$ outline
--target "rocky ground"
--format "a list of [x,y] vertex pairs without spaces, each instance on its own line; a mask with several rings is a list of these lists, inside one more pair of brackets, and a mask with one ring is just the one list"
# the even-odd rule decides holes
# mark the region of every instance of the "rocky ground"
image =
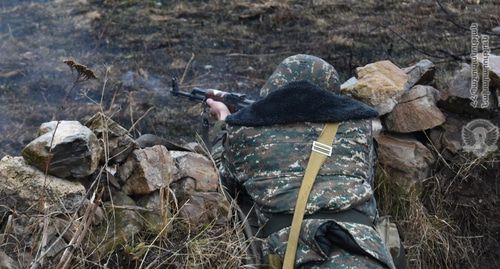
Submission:
[[182,146],[158,143],[161,139],[152,140],[150,134],[134,140],[125,129],[102,113],[97,113],[84,125],[76,121],[54,121],[42,124],[39,130],[40,135],[23,149],[21,157],[6,156],[0,160],[0,190],[2,207],[0,211],[2,224],[0,260],[6,263],[0,268],[138,268],[143,263],[152,268],[177,268],[181,266],[232,268],[240,267],[247,255],[241,227],[232,223],[234,210],[229,201],[220,191],[218,172],[200,144],[192,143]]
[[[470,67],[459,64],[470,61],[470,23],[477,22],[481,33],[489,35],[492,52],[498,54],[499,41],[500,7],[493,1],[467,1],[463,2],[439,1],[282,1],[96,1],[90,0],[68,1],[49,0],[29,1],[7,0],[0,3],[0,127],[0,158],[6,155],[19,156],[21,150],[38,136],[36,131],[42,123],[52,120],[78,120],[83,123],[100,110],[121,124],[132,141],[143,133],[153,133],[182,144],[192,141],[198,125],[201,107],[187,101],[176,100],[167,93],[171,76],[177,76],[184,90],[197,86],[239,91],[255,96],[266,78],[284,57],[297,53],[310,53],[324,58],[336,67],[343,81],[356,74],[359,83],[347,85],[344,90],[377,107],[382,114],[384,132],[378,139],[381,157],[378,192],[381,211],[392,214],[402,229],[412,268],[497,268],[499,259],[498,154],[479,159],[463,151],[460,133],[463,125],[475,118],[487,118],[499,127],[497,102],[494,98],[487,109],[472,109],[469,105],[468,87]],[[397,89],[387,89],[388,98],[372,98],[371,83],[364,83],[363,76],[373,76],[370,66],[360,70],[355,69],[386,58],[396,65],[388,67]],[[87,80],[63,62],[70,58],[89,67],[97,78]],[[126,262],[145,256],[138,244],[128,244]],[[118,158],[117,163],[126,163],[129,153],[118,149],[104,156]],[[423,58],[429,59],[435,66],[434,80],[417,73],[430,65]],[[403,179],[403,188],[398,184],[386,184],[390,178]],[[130,192],[134,204],[144,194],[142,189],[139,193]],[[131,192],[130,186],[117,179],[116,186]],[[8,227],[7,213],[2,216],[1,228]],[[377,81],[383,84],[385,74],[376,74]],[[130,209],[130,198],[123,196],[126,201],[121,203]],[[22,159],[7,159],[22,167]],[[61,170],[74,176],[82,172]],[[408,68],[418,62],[422,68]],[[498,96],[493,86],[492,97]],[[141,154],[133,154],[138,162]],[[28,227],[30,219],[22,219]],[[38,169],[45,172],[43,164]],[[32,233],[40,234],[42,228]]]

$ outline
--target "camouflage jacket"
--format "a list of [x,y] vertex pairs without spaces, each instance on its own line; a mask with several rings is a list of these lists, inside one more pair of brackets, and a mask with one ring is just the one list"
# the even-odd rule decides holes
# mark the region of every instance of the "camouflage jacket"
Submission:
[[[221,134],[218,146],[214,148],[221,172],[225,181],[243,188],[256,203],[260,224],[266,224],[268,213],[292,213],[309,154],[312,140],[316,140],[324,124],[303,123],[284,126],[258,127],[249,127],[227,126]],[[340,211],[354,208],[374,220],[377,216],[376,206],[372,190],[374,150],[371,135],[371,120],[366,120],[343,122],[339,127],[332,155],[324,164],[317,177],[307,205],[307,214],[320,210]],[[308,219],[303,222],[297,255],[296,268],[393,268],[392,259],[376,231],[371,227],[360,224],[321,219]],[[356,254],[342,248],[335,248],[335,242],[324,244],[316,242],[316,237],[320,234],[332,234],[331,229],[345,231],[354,238],[357,245],[363,250]],[[284,228],[268,236],[263,247],[264,255],[277,254],[284,257],[289,228]]]
[[[215,146],[216,159],[220,159],[220,168],[224,181],[244,189],[255,205],[260,224],[264,226],[272,214],[292,214],[310,154],[312,142],[316,140],[324,127],[323,123],[303,122],[256,127],[227,125],[219,147]],[[319,211],[338,212],[353,209],[366,215],[373,223],[377,217],[376,205],[373,196],[374,161],[375,157],[370,119],[341,121],[338,129],[331,157],[324,163],[317,176],[306,207],[306,214],[312,214]],[[391,257],[381,239],[373,227],[357,223],[336,221],[332,219],[305,219],[302,225],[296,260],[296,268],[394,268]],[[263,247],[264,257],[271,254],[284,255],[288,238],[289,226],[266,236]]]

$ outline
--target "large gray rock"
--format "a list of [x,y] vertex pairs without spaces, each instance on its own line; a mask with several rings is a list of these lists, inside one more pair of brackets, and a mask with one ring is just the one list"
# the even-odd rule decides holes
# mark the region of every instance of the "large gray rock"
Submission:
[[101,142],[103,149],[101,159],[103,160],[108,159],[108,163],[119,163],[123,162],[134,149],[138,148],[137,144],[129,134],[128,131],[103,113],[99,112],[86,122],[86,126],[91,129]]
[[394,108],[392,112],[388,114],[385,119],[385,123],[389,131],[404,133],[426,130],[440,125],[444,122],[446,118],[436,105],[435,105],[439,97],[439,92],[431,86],[427,86],[417,85],[402,95],[398,103]]
[[430,150],[418,141],[410,137],[400,136],[379,135],[376,139],[379,145],[378,150],[378,160],[383,169],[388,173],[389,179],[403,187],[408,187],[420,186],[420,183],[429,176],[431,169],[430,165],[435,161],[434,157]]
[[407,73],[409,77],[407,85],[408,87],[412,87],[415,85],[428,85],[433,81],[436,68],[434,64],[428,59],[424,59],[413,65],[402,70]]
[[396,98],[398,98],[407,88],[408,75],[402,70],[391,62],[389,61],[381,61],[379,62],[372,63],[362,67],[358,67],[356,70],[358,81],[352,86],[342,89],[343,93],[349,94],[358,99],[373,106],[378,111],[381,116],[391,111],[397,103]]
[[99,163],[102,149],[95,134],[88,128],[84,126],[77,121],[53,121],[42,124],[39,130],[40,136],[28,144],[22,151],[22,155],[29,164],[34,166],[43,171],[48,170],[49,174],[62,178],[81,178],[91,175],[96,169]]
[[219,185],[219,179],[218,174],[216,170],[212,161],[203,155],[196,153],[192,152],[180,151],[171,151],[171,154],[174,159],[178,169],[178,173],[174,174],[174,181],[182,178],[189,177],[194,179],[196,183],[195,190],[205,192],[212,191],[216,191]]
[[172,180],[172,175],[177,172],[175,165],[169,151],[163,145],[158,145],[152,147],[134,150],[123,165],[118,168],[118,174],[124,183],[122,190],[127,194],[137,194],[139,195],[148,194],[163,187],[167,187]]
[[29,208],[43,211],[43,206],[40,201],[45,201],[50,211],[66,212],[71,213],[76,212],[86,199],[85,196],[86,192],[84,186],[77,182],[69,181],[45,174],[39,170],[32,166],[28,165],[22,157],[16,157],[6,156],[0,160],[0,196],[5,198],[2,203],[12,208],[25,209]]
[[[463,63],[460,69],[456,71],[451,79],[448,83],[447,88],[441,95],[441,100],[439,103],[440,106],[451,112],[462,114],[467,114],[482,117],[488,117],[493,113],[495,113],[495,103],[492,93],[487,102],[487,106],[483,108],[480,107],[483,102],[479,94],[475,95],[471,94],[471,69],[470,65]],[[477,103],[475,108],[473,105],[473,101],[476,97]],[[481,91],[481,83],[478,83],[478,91]]]

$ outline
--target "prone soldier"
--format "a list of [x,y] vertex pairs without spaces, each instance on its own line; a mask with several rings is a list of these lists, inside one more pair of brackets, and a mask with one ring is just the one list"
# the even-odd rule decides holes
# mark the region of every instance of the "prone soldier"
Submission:
[[[210,99],[206,100],[212,112],[221,122],[217,124],[222,130],[214,146],[213,154],[219,166],[223,182],[231,194],[240,191],[239,197],[256,221],[255,233],[262,243],[261,248],[260,264],[275,268],[395,268],[392,258],[375,228],[378,216],[373,191],[373,185],[376,153],[372,136],[371,119],[377,116],[377,112],[367,105],[340,94],[338,75],[334,67],[318,57],[307,55],[295,55],[285,59],[277,68],[260,91],[262,99],[233,114],[223,103]],[[314,158],[325,158],[312,178],[311,190],[303,192]],[[336,129],[330,137],[335,142],[321,143],[333,124]],[[299,203],[304,203],[304,217],[299,216]],[[299,237],[297,244],[290,240],[295,236]],[[317,157],[312,155],[331,155],[326,157]],[[299,228],[294,236],[294,226]]]

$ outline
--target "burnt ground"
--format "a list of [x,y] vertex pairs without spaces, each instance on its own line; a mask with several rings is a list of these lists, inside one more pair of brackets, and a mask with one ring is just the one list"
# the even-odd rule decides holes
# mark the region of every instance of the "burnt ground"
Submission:
[[[182,81],[181,88],[187,90],[195,86],[243,92],[256,97],[258,89],[280,61],[288,56],[299,53],[312,54],[323,58],[334,65],[343,81],[354,75],[355,68],[378,60],[389,59],[403,68],[426,57],[438,66],[437,83],[438,89],[443,90],[449,72],[461,62],[467,62],[470,49],[469,25],[474,22],[479,24],[480,33],[489,34],[492,53],[500,54],[500,33],[493,28],[500,26],[500,6],[494,1],[431,1],[339,1],[318,0],[298,1],[196,1],[82,0],[74,1],[52,0],[2,0],[0,4],[0,145],[0,157],[8,154],[17,155],[23,146],[34,138],[38,125],[49,120],[75,119],[83,121],[97,111],[104,110],[137,136],[141,133],[155,133],[177,142],[192,141],[199,125],[200,106],[188,101],[176,99],[169,94],[170,77],[177,76]],[[485,251],[477,252],[476,268],[498,268],[490,260],[499,261],[498,225],[498,191],[492,191],[498,182],[498,169],[474,188],[464,188],[464,196],[481,197],[486,190],[489,194],[487,214],[484,220],[489,223],[471,231],[479,237],[487,228],[489,237]],[[76,74],[62,62],[70,57],[94,70],[98,79],[75,83]],[[465,218],[463,210],[453,216]]]

